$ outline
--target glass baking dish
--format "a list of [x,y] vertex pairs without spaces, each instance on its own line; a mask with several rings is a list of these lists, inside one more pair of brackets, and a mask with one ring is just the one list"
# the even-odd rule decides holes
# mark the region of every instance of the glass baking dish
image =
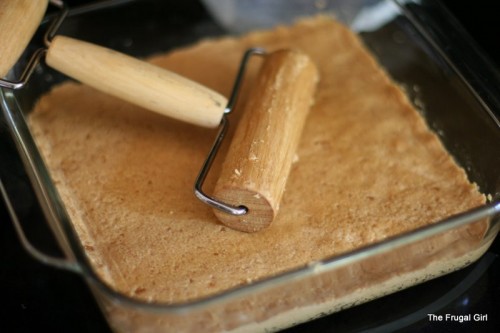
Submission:
[[[86,280],[113,329],[121,332],[194,331],[274,331],[356,305],[447,273],[477,260],[486,250],[498,233],[500,205],[500,120],[500,79],[489,64],[445,10],[432,1],[303,1],[258,2],[249,13],[246,1],[205,2],[212,16],[196,1],[174,2],[117,0],[100,2],[98,6],[81,7],[71,11],[60,32],[141,57],[188,45],[202,38],[230,33],[236,34],[253,29],[289,22],[299,16],[320,13],[331,13],[360,34],[361,38],[396,82],[401,84],[450,152],[470,177],[489,198],[487,205],[449,218],[429,226],[335,257],[307,264],[294,270],[205,298],[178,304],[148,303],[117,292],[104,283],[96,273],[89,261],[40,156],[25,121],[25,117],[39,96],[67,78],[43,66],[39,66],[25,87],[19,90],[1,89],[2,121],[9,128],[48,223],[67,258],[62,259],[48,256],[30,245],[27,239],[21,238],[28,251],[43,262],[78,273]],[[30,56],[42,44],[36,35],[23,57],[9,74],[9,78],[18,78]],[[213,5],[222,3],[233,10],[226,14]],[[46,31],[47,20],[39,30],[38,35]],[[266,3],[275,5],[278,9],[265,7]],[[19,232],[24,235],[15,217]],[[378,288],[367,290],[374,283]],[[400,256],[409,252],[413,256]]]

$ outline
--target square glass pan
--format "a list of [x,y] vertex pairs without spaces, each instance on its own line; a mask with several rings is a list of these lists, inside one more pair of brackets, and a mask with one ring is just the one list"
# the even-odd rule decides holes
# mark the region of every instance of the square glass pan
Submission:
[[[24,88],[16,91],[1,89],[2,121],[8,126],[47,220],[65,254],[65,260],[49,257],[32,248],[28,250],[42,261],[79,273],[88,282],[112,327],[118,331],[151,332],[168,329],[174,331],[275,330],[355,305],[448,272],[474,261],[486,251],[499,230],[500,192],[500,124],[499,77],[445,10],[432,1],[287,1],[287,6],[298,11],[288,11],[286,16],[271,16],[264,22],[256,19],[271,10],[256,6],[255,20],[249,19],[244,27],[234,26],[216,10],[213,19],[198,1],[169,2],[163,1],[102,1],[100,6],[75,8],[63,24],[60,33],[142,57],[192,43],[204,37],[233,33],[289,21],[298,15],[322,12],[331,13],[357,31],[365,43],[392,77],[405,88],[409,96],[421,110],[429,125],[434,129],[450,152],[465,169],[470,179],[478,184],[483,193],[491,195],[491,202],[483,207],[450,218],[430,226],[340,256],[309,264],[292,271],[199,300],[178,304],[146,303],[119,293],[101,281],[91,266],[30,134],[25,118],[38,97],[67,78],[41,65]],[[40,45],[41,38],[37,34],[17,65],[8,76],[18,78],[30,56]],[[38,31],[40,36],[46,28],[46,21]],[[374,290],[366,288],[373,283],[378,287]],[[402,251],[412,256],[398,256]],[[431,265],[438,267],[429,274]],[[367,20],[375,16],[381,20]]]

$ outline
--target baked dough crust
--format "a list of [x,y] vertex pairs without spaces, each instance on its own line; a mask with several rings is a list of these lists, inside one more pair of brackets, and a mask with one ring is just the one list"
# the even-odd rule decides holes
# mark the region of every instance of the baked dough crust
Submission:
[[[41,98],[29,119],[30,127],[72,220],[97,271],[111,287],[128,295],[150,301],[179,302],[207,296],[345,252],[420,227],[483,204],[485,199],[456,164],[397,85],[393,83],[353,33],[332,19],[318,17],[299,22],[294,26],[256,32],[237,38],[229,37],[204,41],[192,46],[152,58],[151,62],[181,74],[228,96],[243,52],[249,47],[261,46],[271,50],[290,47],[300,49],[313,59],[320,71],[315,104],[310,112],[281,204],[279,215],[268,229],[252,234],[231,230],[218,222],[210,208],[199,202],[192,193],[193,182],[215,136],[215,132],[170,120],[75,83],[65,83]],[[244,103],[259,63],[255,60],[243,87],[240,102]],[[211,193],[223,158],[217,160],[211,177],[207,180],[206,191]],[[232,122],[238,118],[236,109]]]

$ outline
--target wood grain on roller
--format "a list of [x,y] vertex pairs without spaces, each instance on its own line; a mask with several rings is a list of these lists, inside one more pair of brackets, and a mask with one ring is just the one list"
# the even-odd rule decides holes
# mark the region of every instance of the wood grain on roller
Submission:
[[48,0],[2,0],[0,3],[0,39],[1,43],[0,60],[0,77],[4,77],[17,61],[27,46],[32,37],[39,26],[44,15],[48,4]]
[[256,83],[252,90],[226,156],[221,173],[214,190],[214,196],[218,199],[234,205],[242,205],[248,208],[247,214],[238,217],[214,209],[218,219],[229,227],[247,232],[256,232],[270,225],[278,212],[280,202],[293,161],[295,153],[308,112],[312,104],[318,77],[317,68],[308,56],[297,51],[287,50],[280,50],[267,55],[261,69]]
[[223,115],[227,100],[224,96],[204,86],[164,69],[109,49],[89,43],[62,36],[56,36],[52,42],[46,57],[47,64],[57,70],[83,83],[109,94],[145,108],[176,119],[205,127],[217,127]]

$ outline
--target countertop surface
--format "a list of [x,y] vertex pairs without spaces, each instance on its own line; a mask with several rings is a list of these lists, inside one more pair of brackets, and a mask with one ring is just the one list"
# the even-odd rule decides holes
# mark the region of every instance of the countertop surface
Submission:
[[[499,236],[485,256],[476,263],[462,270],[384,298],[308,323],[292,328],[288,332],[352,332],[366,330],[376,332],[402,331],[407,332],[497,332],[500,326],[499,309],[500,303],[500,240]],[[0,302],[0,332],[94,332],[111,332],[86,285],[79,276],[43,265],[28,255],[20,245],[9,218],[4,202],[0,200],[0,281],[2,296]],[[493,62],[493,66],[500,68],[500,51],[496,44],[500,31],[494,17],[495,13],[484,0],[474,2],[474,6],[442,0]],[[35,233],[46,234],[42,227],[37,227],[41,212],[33,208],[33,197],[26,182],[19,175],[11,175],[14,181],[19,181],[18,192],[13,194],[21,204],[19,208],[24,221],[36,228]],[[433,321],[429,319],[428,314],[470,314],[487,314],[487,320],[478,322],[456,323]],[[0,163],[10,163],[5,157],[13,153],[13,147],[6,143],[6,129],[0,126]],[[50,236],[40,236],[40,244],[52,243]],[[83,1],[66,1],[71,5]],[[49,247],[49,252],[58,250]]]

